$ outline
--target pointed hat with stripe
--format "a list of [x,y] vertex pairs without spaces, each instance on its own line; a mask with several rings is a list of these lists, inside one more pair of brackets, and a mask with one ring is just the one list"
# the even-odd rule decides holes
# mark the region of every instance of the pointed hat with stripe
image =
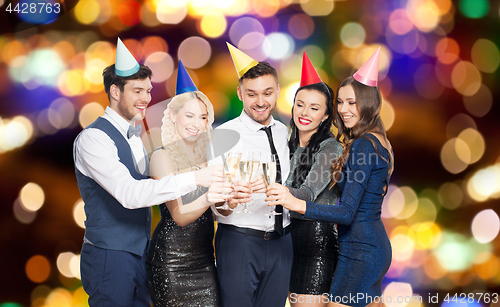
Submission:
[[198,91],[197,87],[196,86],[185,68],[181,60],[179,60],[179,65],[178,69],[177,78],[176,90],[175,95],[183,94],[184,93],[189,92]]
[[127,77],[132,75],[139,71],[140,67],[139,63],[138,63],[134,57],[126,47],[123,43],[120,38],[118,38],[117,45],[115,63],[115,74],[122,77]]
[[357,81],[368,86],[376,87],[378,82],[378,72],[380,52],[380,46],[376,51],[363,65],[353,76]]
[[232,45],[228,43],[227,42],[228,48],[229,50],[239,78],[240,78],[250,69],[258,64],[259,62],[255,60],[238,49]]
[[322,82],[322,81],[314,67],[308,57],[305,50],[303,54],[302,71],[300,84],[300,88],[301,87],[308,85]]

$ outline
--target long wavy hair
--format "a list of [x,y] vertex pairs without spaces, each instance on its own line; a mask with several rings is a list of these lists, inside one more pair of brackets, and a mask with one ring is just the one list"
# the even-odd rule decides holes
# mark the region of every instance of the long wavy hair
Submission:
[[[210,101],[206,95],[199,91],[193,91],[174,96],[164,112],[161,129],[161,137],[163,146],[171,160],[173,168],[171,173],[176,174],[190,171],[205,166],[207,159],[207,146],[210,141],[210,135],[212,128],[212,124],[214,121],[214,110]],[[195,161],[190,160],[181,141],[181,137],[176,133],[175,126],[170,117],[171,112],[177,114],[188,100],[197,99],[206,105],[208,115],[207,122],[206,131],[199,136],[194,145],[195,155]]]
[[[346,127],[338,111],[338,101],[335,101],[335,112],[333,124],[338,128],[337,140],[343,145],[343,154],[332,163],[332,179],[331,188],[336,184],[340,177],[342,169],[347,158],[352,144],[355,140],[361,137],[365,137],[371,141],[378,156],[389,163],[389,177],[392,173],[394,168],[393,162],[392,149],[389,141],[387,137],[386,130],[381,119],[380,114],[382,103],[382,97],[378,87],[370,87],[359,82],[350,75],[340,83],[337,90],[337,98],[341,88],[348,85],[352,85],[355,95],[355,99],[360,118],[354,127],[350,128]],[[377,148],[373,140],[365,135],[372,132],[382,135],[389,147],[389,162],[377,152]]]
[[[297,89],[294,99],[294,105],[296,102],[296,95],[302,90],[315,90],[325,95],[327,108],[324,114],[329,116],[325,121],[320,124],[317,131],[312,135],[307,145],[298,158],[298,165],[294,170],[292,186],[294,188],[299,188],[302,184],[307,176],[313,164],[313,156],[319,149],[321,142],[330,137],[334,137],[330,130],[333,119],[333,90],[325,83],[322,82],[304,86]],[[291,132],[291,136],[288,144],[290,151],[290,155],[291,157],[300,144],[298,129],[294,121],[293,108],[292,106],[292,119],[290,120]]]

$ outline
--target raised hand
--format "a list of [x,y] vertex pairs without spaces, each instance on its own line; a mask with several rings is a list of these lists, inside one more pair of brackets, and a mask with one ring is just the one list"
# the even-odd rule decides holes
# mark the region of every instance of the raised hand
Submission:
[[261,173],[261,175],[257,176],[251,180],[250,181],[250,187],[252,191],[252,193],[266,193],[267,191],[267,186],[264,179],[264,177]]
[[223,172],[223,166],[221,165],[214,165],[212,166],[206,167],[196,171],[194,173],[196,185],[200,186],[209,187],[210,187],[211,183],[214,182],[222,182],[224,181]]
[[288,188],[278,183],[275,183],[267,187],[267,191],[266,196],[267,194],[265,201],[270,202],[266,204],[269,206],[281,205],[287,209],[293,211],[303,214],[305,213],[306,206],[306,202],[295,197],[290,193]]

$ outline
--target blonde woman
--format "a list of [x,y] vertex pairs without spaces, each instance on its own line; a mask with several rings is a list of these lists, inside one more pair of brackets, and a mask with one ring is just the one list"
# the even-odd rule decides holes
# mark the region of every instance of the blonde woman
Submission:
[[[209,188],[201,187],[179,199],[160,205],[161,219],[153,234],[147,257],[147,276],[148,286],[154,306],[220,306],[220,297],[213,252],[214,222],[211,210],[207,210],[211,204],[223,201],[229,197],[223,194],[232,192],[230,183],[215,182]],[[150,174],[152,178],[160,178],[169,174],[178,174],[206,166],[206,148],[214,118],[213,106],[204,94],[196,90],[178,94],[172,100],[165,111],[161,131],[163,147],[155,151],[151,157]]]

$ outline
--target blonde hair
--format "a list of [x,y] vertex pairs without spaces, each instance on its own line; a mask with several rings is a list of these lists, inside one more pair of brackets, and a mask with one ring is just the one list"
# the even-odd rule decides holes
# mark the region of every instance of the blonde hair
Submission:
[[[206,95],[199,91],[193,91],[174,96],[164,112],[161,129],[161,136],[162,144],[170,159],[173,167],[169,174],[176,174],[186,172],[197,169],[206,165],[207,159],[207,146],[211,140],[210,135],[212,128],[212,124],[214,121],[214,110],[210,101]],[[177,114],[188,100],[197,99],[206,105],[208,113],[206,131],[199,136],[194,145],[195,157],[194,161],[190,160],[188,155],[186,154],[184,146],[182,145],[181,138],[176,132],[174,124],[170,117],[170,113]]]

